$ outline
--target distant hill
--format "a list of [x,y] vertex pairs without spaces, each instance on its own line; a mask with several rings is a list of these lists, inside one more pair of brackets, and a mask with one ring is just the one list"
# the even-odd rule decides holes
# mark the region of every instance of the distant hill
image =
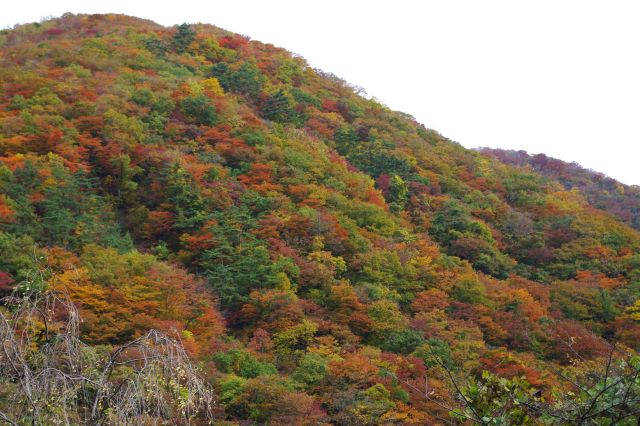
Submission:
[[541,154],[531,155],[524,151],[520,151],[484,148],[479,148],[479,152],[493,156],[504,163],[521,167],[534,171],[557,180],[568,190],[576,188],[584,195],[589,203],[596,208],[607,211],[636,229],[640,229],[640,186],[631,186],[623,184],[601,173],[581,167],[578,163],[569,163]]

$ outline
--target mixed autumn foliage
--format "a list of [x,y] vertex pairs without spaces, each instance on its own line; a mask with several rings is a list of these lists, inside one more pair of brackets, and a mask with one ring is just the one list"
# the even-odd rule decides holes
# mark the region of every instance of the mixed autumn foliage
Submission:
[[601,173],[586,169],[575,163],[569,163],[541,154],[532,155],[524,151],[517,151],[485,148],[481,148],[480,152],[493,156],[504,163],[526,168],[559,181],[568,190],[575,188],[584,196],[590,204],[600,209],[605,210],[636,229],[640,229],[640,187],[625,185]]
[[[640,237],[637,211],[630,209],[628,218],[602,208],[583,184],[569,186],[559,174],[521,167],[461,147],[405,115],[359,95],[359,89],[307,65],[304,60],[284,50],[203,24],[163,28],[149,21],[118,15],[65,15],[61,18],[0,31],[0,295],[61,291],[71,299],[81,314],[81,339],[101,352],[158,330],[181,341],[217,394],[216,419],[234,424],[434,424],[471,421],[489,424],[533,424],[562,422],[561,414],[533,414],[512,401],[547,402],[560,412],[591,425],[610,416],[606,405],[591,404],[590,380],[603,398],[614,391],[631,412],[639,410],[638,359],[612,357],[611,352],[632,354],[640,348]],[[609,366],[599,380],[587,374],[611,364],[636,375],[614,380]],[[14,388],[0,381],[0,413]]]

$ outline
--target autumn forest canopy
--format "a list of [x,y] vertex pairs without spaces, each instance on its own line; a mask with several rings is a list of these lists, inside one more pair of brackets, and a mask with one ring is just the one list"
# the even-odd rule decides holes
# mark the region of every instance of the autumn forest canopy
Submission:
[[125,15],[70,15],[0,31],[0,405],[0,424],[25,424],[420,425],[430,424],[539,425],[635,425],[640,409],[640,191],[569,163],[521,152],[465,149],[410,117],[360,95],[360,90],[331,74],[310,67],[304,59],[285,50],[205,24],[185,24],[169,28]]

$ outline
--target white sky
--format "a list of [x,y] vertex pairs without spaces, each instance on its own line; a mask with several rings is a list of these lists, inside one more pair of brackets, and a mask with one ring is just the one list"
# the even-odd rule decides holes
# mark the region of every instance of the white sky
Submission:
[[165,25],[187,22],[205,22],[286,48],[305,57],[312,66],[331,72],[358,86],[390,107],[411,114],[427,126],[468,147],[487,146],[541,152],[603,172],[628,184],[640,184],[640,1],[498,1],[458,0],[424,1],[415,0],[375,1],[324,0],[320,1],[211,0],[207,1],[81,0],[22,0],[3,5],[0,20],[0,28],[66,13],[123,13],[150,19]]

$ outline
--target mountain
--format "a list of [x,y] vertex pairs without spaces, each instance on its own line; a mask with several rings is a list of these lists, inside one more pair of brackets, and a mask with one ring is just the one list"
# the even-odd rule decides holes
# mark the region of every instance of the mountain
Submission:
[[285,50],[201,23],[168,28],[126,15],[65,15],[59,18],[0,31],[0,291],[3,295],[0,320],[0,418],[16,424],[341,424],[631,424],[640,407],[640,301],[640,236],[630,188],[622,195],[575,166],[554,172],[525,157],[517,162],[463,148],[404,114],[359,95],[358,89]]
[[585,197],[589,204],[596,208],[606,211],[636,229],[640,229],[640,187],[636,185],[631,186],[623,184],[601,173],[586,169],[575,163],[569,163],[541,154],[531,155],[524,151],[519,151],[485,148],[481,148],[479,152],[495,157],[501,162],[525,168],[559,181],[569,191],[575,188]]

